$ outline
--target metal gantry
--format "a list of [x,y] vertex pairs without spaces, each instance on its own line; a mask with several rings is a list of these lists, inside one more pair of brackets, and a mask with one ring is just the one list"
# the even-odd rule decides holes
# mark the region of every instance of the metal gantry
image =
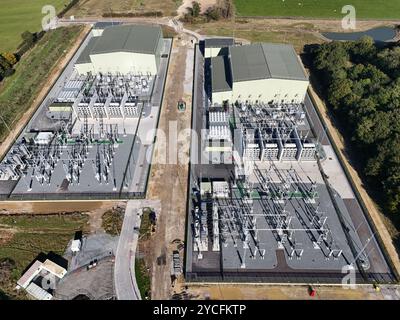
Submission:
[[[87,117],[85,116],[80,132],[76,134],[72,133],[70,122],[60,124],[59,130],[54,133],[48,132],[47,137],[45,141],[37,141],[36,138],[23,138],[14,144],[7,156],[0,166],[0,173],[2,180],[12,179],[17,180],[21,178],[26,182],[27,190],[31,191],[35,179],[41,185],[50,185],[52,181],[54,171],[58,163],[62,166],[65,176],[66,181],[72,185],[79,185],[81,181],[82,171],[86,162],[90,160],[93,164],[95,177],[98,182],[107,184],[112,180],[115,191],[116,185],[114,161],[115,150],[122,141],[119,137],[118,124],[104,124],[101,116],[97,124],[88,124]],[[89,159],[90,150],[96,148],[95,158]]]
[[[255,183],[244,180],[235,182],[242,192],[232,192],[231,197],[223,199],[214,199],[213,205],[218,208],[220,241],[223,247],[232,245],[240,258],[242,268],[246,268],[246,257],[253,259],[265,259],[266,254],[274,248],[283,250],[289,260],[295,259],[301,260],[306,249],[311,248],[300,242],[306,239],[312,243],[311,250],[319,250],[327,260],[332,259],[339,259],[344,252],[336,242],[329,226],[327,215],[321,211],[315,182],[308,176],[308,182],[303,181],[297,172],[292,168],[286,170],[278,169],[272,160],[269,169],[262,170],[255,165],[254,171],[259,183]],[[271,243],[262,243],[267,239],[261,235],[266,232],[272,235],[276,242],[276,246],[271,246]],[[293,209],[293,201],[298,202],[299,209]]]

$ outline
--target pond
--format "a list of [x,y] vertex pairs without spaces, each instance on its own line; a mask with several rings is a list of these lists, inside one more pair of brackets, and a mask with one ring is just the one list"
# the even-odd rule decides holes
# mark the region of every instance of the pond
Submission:
[[380,27],[361,32],[357,32],[343,33],[339,32],[333,33],[335,32],[322,33],[323,36],[331,40],[340,41],[355,41],[359,39],[364,36],[369,36],[373,38],[377,42],[388,42],[394,39],[396,35],[396,29],[393,27]]

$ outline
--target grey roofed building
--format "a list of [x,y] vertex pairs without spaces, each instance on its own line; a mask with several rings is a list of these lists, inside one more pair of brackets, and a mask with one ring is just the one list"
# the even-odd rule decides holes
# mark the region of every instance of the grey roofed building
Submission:
[[102,35],[97,41],[91,51],[91,54],[97,54],[115,52],[130,52],[150,54],[154,54],[156,53],[160,38],[162,37],[162,32],[160,26],[140,25],[119,25],[105,28]]
[[204,40],[205,48],[220,48],[225,47],[232,46],[235,44],[233,38],[207,38]]
[[116,26],[121,24],[121,22],[96,22],[93,27],[93,29],[98,29],[103,30],[108,27],[112,26]]
[[229,54],[231,58],[231,65],[233,82],[255,80],[273,78],[295,80],[308,81],[308,77],[305,72],[292,45],[284,44],[261,43],[249,45],[229,47]]
[[76,62],[77,64],[90,63],[91,63],[90,55],[93,48],[99,38],[95,37],[94,37],[90,39],[90,40],[78,58]]
[[227,56],[219,56],[211,58],[211,72],[212,92],[219,92],[230,91],[232,90],[231,75],[229,63]]
[[270,78],[270,74],[262,48],[260,44],[251,45],[232,47],[229,48],[229,54],[231,58],[231,66],[233,81],[242,81],[263,79]]

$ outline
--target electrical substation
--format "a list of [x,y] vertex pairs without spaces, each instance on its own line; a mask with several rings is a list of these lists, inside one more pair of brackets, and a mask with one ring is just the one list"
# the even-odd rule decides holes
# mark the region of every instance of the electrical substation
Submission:
[[198,51],[197,68],[204,68],[204,86],[197,87],[194,100],[198,103],[193,116],[193,128],[198,132],[207,132],[201,135],[200,151],[193,151],[197,146],[192,145],[191,183],[188,205],[186,277],[188,281],[269,282],[304,282],[339,283],[347,273],[354,272],[359,282],[392,281],[392,275],[379,246],[346,178],[307,93],[308,77],[292,46],[275,44],[232,45],[226,48],[227,39],[221,39],[218,51],[218,39],[213,38],[210,51],[205,40],[203,52]]
[[95,26],[76,53],[50,92],[0,164],[0,190],[3,198],[38,199],[113,198],[143,196],[146,190],[147,178],[150,163],[144,155],[151,154],[152,145],[143,139],[148,130],[155,129],[160,108],[172,40],[162,38],[162,32],[160,26],[118,25],[105,25],[100,28]]

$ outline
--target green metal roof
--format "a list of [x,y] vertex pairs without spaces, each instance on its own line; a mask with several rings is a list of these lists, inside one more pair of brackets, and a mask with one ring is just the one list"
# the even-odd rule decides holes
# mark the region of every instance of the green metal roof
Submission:
[[98,29],[103,30],[108,27],[112,26],[116,26],[121,24],[121,22],[98,22],[94,24],[93,29]]
[[226,56],[219,56],[211,58],[211,66],[212,88],[212,92],[223,92],[232,90],[231,79],[231,74],[230,69],[229,62]]
[[265,58],[262,47],[259,43],[255,45],[251,45],[239,46],[230,47],[230,51],[232,71],[233,81],[243,81],[270,78],[269,70]]
[[261,43],[257,44],[230,47],[229,51],[230,51],[233,81],[235,82],[253,80],[273,78],[308,81],[308,78],[302,66],[292,45],[284,44]]
[[205,46],[205,48],[219,48],[226,47],[234,45],[234,39],[232,38],[207,38],[204,40]]
[[288,44],[281,44],[263,43],[262,45],[270,73],[272,78],[277,78],[299,80],[303,80],[308,81],[308,78],[293,46]]
[[90,54],[98,38],[96,37],[94,37],[90,39],[87,45],[82,52],[78,58],[76,62],[77,64],[90,63],[91,63]]
[[160,26],[140,25],[120,25],[118,26],[113,26],[105,28],[102,34],[98,39],[93,48],[90,54],[97,54],[115,52],[133,52],[151,54],[155,54],[160,39],[162,36],[162,32]]

